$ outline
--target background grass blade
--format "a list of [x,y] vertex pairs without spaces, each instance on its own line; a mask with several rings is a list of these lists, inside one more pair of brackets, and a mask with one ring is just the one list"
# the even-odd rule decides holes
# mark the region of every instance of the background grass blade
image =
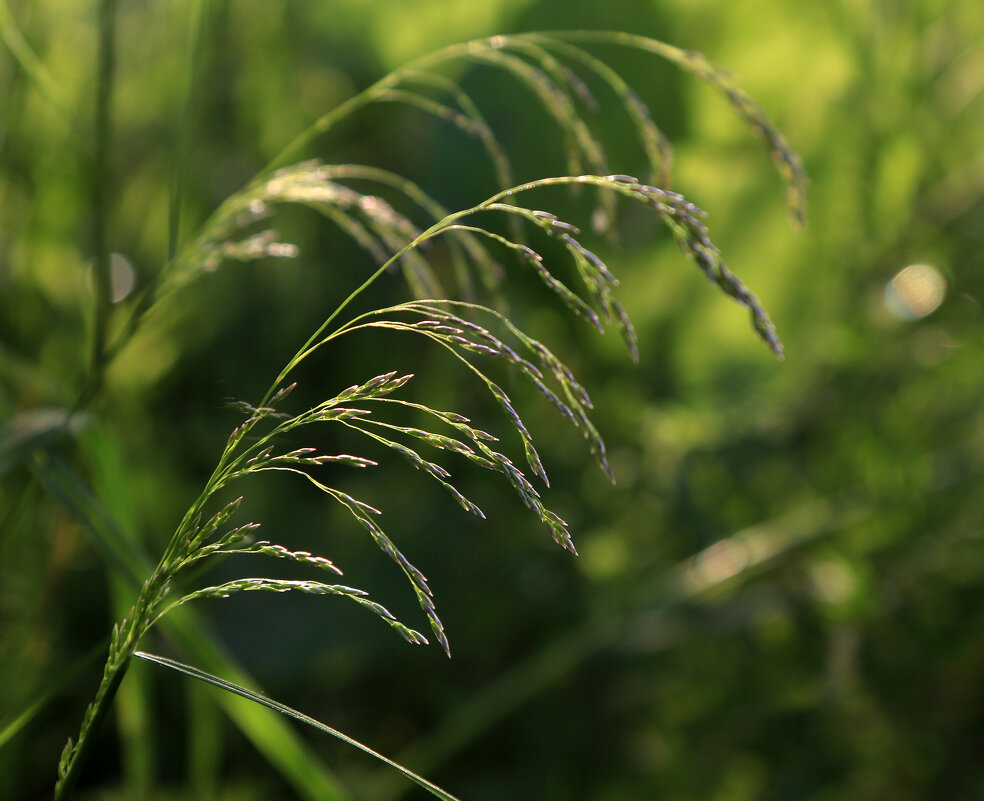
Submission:
[[5,0],[0,0],[0,38],[25,74],[38,91],[65,120],[73,134],[86,149],[91,149],[91,143],[87,138],[68,102],[41,60],[27,41],[16,24]]

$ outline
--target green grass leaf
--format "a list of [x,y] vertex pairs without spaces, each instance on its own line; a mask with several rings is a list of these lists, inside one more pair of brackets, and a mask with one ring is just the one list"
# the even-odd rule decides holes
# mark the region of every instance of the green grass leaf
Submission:
[[137,651],[135,657],[169,668],[234,694],[304,723],[336,738],[368,754],[392,767],[442,801],[459,801],[457,798],[420,776],[351,737],[301,712],[251,690],[190,666],[165,657]]

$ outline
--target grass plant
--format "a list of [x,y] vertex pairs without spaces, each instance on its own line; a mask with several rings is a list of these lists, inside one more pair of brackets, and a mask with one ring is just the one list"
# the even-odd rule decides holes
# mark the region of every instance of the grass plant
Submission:
[[[593,405],[588,392],[552,345],[536,340],[498,302],[508,296],[512,271],[532,271],[561,306],[599,332],[615,328],[631,359],[637,359],[638,337],[617,295],[618,277],[580,228],[603,234],[613,231],[621,204],[640,204],[671,232],[685,256],[713,284],[748,311],[753,329],[780,360],[783,349],[769,317],[753,293],[731,272],[709,234],[702,209],[671,188],[672,146],[638,93],[589,46],[631,48],[666,59],[718,90],[767,147],[788,187],[793,220],[803,221],[806,177],[798,157],[758,105],[738,88],[733,76],[696,53],[630,34],[573,31],[497,36],[448,47],[397,70],[317,119],[244,188],[226,199],[192,236],[181,242],[182,155],[192,146],[188,111],[182,113],[171,186],[168,252],[160,269],[129,302],[127,319],[113,330],[109,324],[111,281],[105,210],[111,154],[115,1],[101,3],[101,39],[92,166],[95,263],[88,377],[73,414],[78,415],[101,393],[105,371],[163,300],[236,261],[297,258],[301,250],[265,224],[288,203],[313,209],[368,253],[377,265],[322,321],[277,373],[258,401],[233,404],[242,419],[229,435],[210,476],[184,514],[125,616],[113,627],[102,679],[75,738],[68,740],[58,765],[57,801],[69,798],[129,665],[136,658],[180,672],[321,729],[380,758],[441,799],[452,795],[324,724],[210,672],[140,650],[148,632],[188,603],[249,592],[322,594],[352,601],[414,645],[434,641],[450,656],[450,646],[429,581],[383,527],[380,509],[332,485],[330,466],[372,471],[378,460],[358,453],[322,452],[304,438],[320,426],[342,427],[432,479],[466,511],[483,518],[482,509],[456,484],[452,468],[482,468],[507,484],[560,547],[576,554],[572,532],[543,495],[550,482],[533,435],[504,386],[526,382],[581,434],[592,457],[614,483],[604,440],[590,417]],[[480,145],[502,189],[469,207],[450,212],[417,183],[380,167],[309,159],[318,137],[371,104],[407,104],[454,127]],[[306,483],[340,506],[402,573],[422,612],[423,626],[399,619],[364,590],[338,582],[344,571],[331,558],[256,537],[260,523],[239,518],[238,485],[266,473],[284,474]],[[479,423],[457,410],[438,409],[415,399],[413,376],[396,368],[339,390],[326,378],[315,403],[294,402],[300,364],[327,356],[345,340],[372,331],[410,337],[445,354],[449,364],[487,394],[500,416]],[[477,100],[446,68],[467,61],[529,91],[553,121],[569,174],[514,184],[514,166]],[[618,158],[606,151],[584,112],[599,106],[593,86],[607,87],[632,127],[648,163],[648,175],[618,174]],[[539,207],[539,198],[554,189],[591,192],[595,209],[587,223],[569,221]],[[0,3],[0,27],[10,50],[49,100],[59,96]],[[202,587],[202,569],[228,555],[257,557],[258,573]],[[412,299],[376,308],[367,290],[400,271]],[[69,496],[69,505],[84,509],[55,462],[37,461],[48,488]],[[197,3],[188,73],[197,69],[203,3]],[[285,579],[269,569],[278,561],[309,569],[311,578]],[[131,559],[127,568],[137,575],[145,566]]]

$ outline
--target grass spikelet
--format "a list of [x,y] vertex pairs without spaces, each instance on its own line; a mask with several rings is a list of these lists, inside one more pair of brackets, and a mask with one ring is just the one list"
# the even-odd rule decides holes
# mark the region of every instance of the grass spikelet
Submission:
[[[465,510],[484,519],[485,515],[479,507],[464,495],[446,479],[450,478],[450,473],[443,467],[422,457],[417,451],[389,438],[368,430],[366,426],[371,423],[418,437],[441,448],[445,448],[438,436],[421,430],[387,424],[380,421],[362,420],[344,423],[349,427],[369,437],[397,453],[415,468],[424,471],[446,489]],[[464,444],[459,442],[456,449],[465,454],[472,452]],[[442,438],[446,441],[451,442],[450,438]]]
[[619,322],[619,327],[624,343],[634,364],[638,364],[639,360],[638,345],[638,336],[625,309],[618,301],[613,299],[611,302],[611,307],[615,314]]
[[221,261],[225,260],[248,261],[266,257],[279,258],[293,258],[297,256],[299,251],[295,245],[288,243],[278,242],[279,235],[276,230],[268,229],[248,237],[240,241],[226,241],[205,260],[205,269],[210,271],[216,269]]
[[315,466],[323,466],[327,464],[336,463],[359,468],[363,468],[378,465],[375,461],[361,457],[348,454],[328,455],[316,454],[314,448],[302,448],[285,454],[277,455],[266,454],[264,458],[255,457],[248,461],[252,462],[257,458],[256,464],[293,464]]
[[363,223],[338,209],[328,205],[324,205],[318,209],[325,216],[330,219],[362,249],[369,254],[377,265],[382,265],[387,261],[389,252],[382,242],[376,237],[372,235]]
[[782,348],[771,321],[758,300],[725,265],[716,246],[712,243],[704,220],[705,212],[680,194],[641,183],[633,176],[617,175],[601,176],[583,175],[539,180],[503,191],[467,212],[484,211],[499,211],[524,217],[549,235],[554,235],[562,241],[574,260],[586,289],[607,320],[614,311],[622,329],[623,338],[631,353],[635,345],[635,335],[627,318],[615,309],[611,291],[614,284],[610,271],[600,269],[601,259],[588,257],[572,229],[576,228],[548,212],[530,209],[502,201],[535,188],[573,183],[583,183],[604,187],[622,196],[650,206],[670,229],[684,253],[697,264],[707,277],[750,312],[754,329],[781,360]]
[[230,548],[224,549],[223,554],[257,554],[269,556],[314,566],[340,576],[344,573],[331,561],[324,557],[312,555],[309,551],[291,551],[283,546],[265,541],[260,541],[243,548],[234,549]]
[[219,528],[225,524],[237,511],[243,499],[241,495],[240,497],[229,503],[213,516],[206,524],[196,531],[190,532],[186,547],[190,550],[209,540]]
[[613,485],[617,481],[607,459],[607,449],[604,441],[597,429],[580,406],[574,406],[574,411],[578,418],[578,423],[589,446],[591,452],[599,466],[607,476]]
[[577,97],[583,106],[593,112],[600,111],[601,105],[589,87],[581,77],[572,68],[565,64],[560,64],[561,77],[575,97]]
[[280,389],[275,393],[274,393],[268,403],[269,408],[274,408],[280,402],[290,395],[297,386],[297,382],[292,382],[292,383]]
[[420,634],[402,623],[382,605],[369,599],[365,591],[342,585],[335,585],[309,580],[288,580],[252,577],[233,580],[222,584],[203,588],[188,594],[173,603],[159,613],[155,621],[177,607],[197,599],[216,598],[227,598],[234,594],[244,592],[298,592],[314,595],[331,595],[349,598],[370,611],[385,622],[411,644],[426,644],[427,640]]
[[596,312],[579,296],[574,293],[561,281],[552,274],[543,263],[543,257],[527,245],[522,243],[512,241],[498,234],[473,226],[455,225],[449,227],[449,230],[464,230],[488,237],[515,251],[519,252],[533,269],[542,282],[562,300],[567,307],[578,316],[592,324],[598,331],[603,333],[603,328]]
[[208,556],[221,552],[229,546],[240,545],[248,541],[252,532],[261,526],[257,523],[249,523],[230,530],[223,534],[213,543],[196,546],[192,551],[175,562],[174,569],[175,573],[188,567]]
[[412,378],[414,374],[408,374],[397,377],[397,371],[391,371],[376,376],[360,385],[354,385],[344,390],[334,398],[319,406],[333,405],[337,402],[347,402],[351,400],[359,400],[384,396],[397,390],[403,386]]
[[[292,551],[281,545],[264,540],[243,545],[241,539],[237,541],[225,542],[218,542],[198,549],[179,566],[183,569],[206,557],[215,555],[252,554],[264,555],[313,566],[341,576],[343,572],[332,562],[325,557],[315,556],[306,551]],[[255,529],[259,524],[250,524],[250,530]],[[229,547],[238,544],[242,547]]]
[[329,493],[344,506],[370,535],[376,545],[399,566],[408,579],[420,606],[427,617],[435,637],[441,645],[446,654],[450,658],[450,647],[444,632],[444,627],[437,614],[433,599],[433,595],[425,576],[414,566],[405,557],[370,515],[378,515],[380,511],[355,499],[343,492],[331,489]]

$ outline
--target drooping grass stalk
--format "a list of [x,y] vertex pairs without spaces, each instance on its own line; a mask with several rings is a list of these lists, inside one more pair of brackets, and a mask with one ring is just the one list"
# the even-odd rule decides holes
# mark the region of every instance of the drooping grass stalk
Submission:
[[356,740],[335,729],[324,724],[305,714],[260,694],[222,680],[188,665],[183,664],[167,658],[147,653],[138,652],[133,655],[140,659],[176,670],[200,681],[220,688],[307,724],[333,736],[389,765],[442,801],[458,801],[458,799],[432,783]]
[[[378,94],[398,85],[406,78],[461,58],[476,55],[484,59],[488,54],[515,46],[526,47],[533,44],[544,47],[556,47],[558,43],[589,42],[632,48],[660,56],[697,77],[722,93],[740,116],[765,140],[789,188],[790,208],[796,220],[802,224],[805,213],[805,191],[808,180],[800,158],[761,108],[737,87],[735,76],[707,59],[704,55],[695,51],[685,50],[645,36],[615,31],[568,30],[498,36],[452,45],[417,59],[398,69],[322,116],[284,148],[264,169],[264,175],[300,157],[312,142],[351,114],[374,101]],[[620,78],[613,80],[606,69],[598,72],[623,98],[632,96]],[[569,55],[595,69],[593,59],[574,54],[569,49],[563,48]],[[636,125],[649,126],[640,117]],[[657,146],[663,150],[669,144],[664,141]]]
[[509,186],[515,183],[513,176],[513,169],[507,154],[480,110],[478,105],[468,93],[455,81],[443,75],[422,70],[416,71],[410,69],[405,72],[405,79],[409,82],[419,82],[433,86],[446,92],[455,100],[470,125],[470,132],[479,138],[488,157],[494,168],[500,186]]
[[658,186],[668,186],[671,179],[673,156],[672,144],[654,122],[649,109],[645,103],[617,72],[600,59],[585,50],[560,39],[545,35],[527,34],[515,46],[523,49],[533,45],[554,49],[583,64],[607,84],[621,101],[636,130],[650,166],[650,181]]
[[563,41],[595,42],[628,47],[661,56],[721,92],[738,115],[754,133],[764,140],[787,187],[787,205],[795,223],[802,226],[806,218],[806,192],[809,180],[800,156],[790,145],[783,133],[773,124],[763,109],[746,93],[738,87],[736,75],[710,61],[704,54],[693,50],[684,50],[651,38],[623,32],[583,31],[556,31],[542,34]]
[[[592,259],[597,258],[567,234],[578,230],[548,213],[505,204],[501,201],[532,190],[551,186],[592,185],[650,205],[671,229],[685,253],[695,260],[707,277],[750,311],[755,328],[778,356],[782,358],[782,349],[766,312],[741,281],[728,270],[717,249],[708,237],[706,227],[700,220],[703,212],[680,195],[643,184],[628,176],[607,176],[581,175],[540,179],[503,190],[473,207],[452,213],[422,232],[380,267],[343,300],[291,359],[268,390],[261,404],[263,406],[296,366],[329,339],[318,340],[344,309],[375,282],[401,256],[425,242],[449,231],[462,230],[454,224],[459,220],[486,211],[500,211],[520,216],[537,225],[549,234],[557,234],[568,243],[568,249]],[[508,243],[512,247],[529,249],[517,243]],[[466,228],[473,233],[479,229]]]
[[[601,31],[558,31],[491,37],[452,45],[417,59],[387,75],[315,120],[262,169],[250,186],[261,185],[278,169],[303,155],[314,141],[360,110],[374,103],[397,97],[432,109],[478,136],[494,167],[503,190],[512,181],[507,157],[472,98],[437,70],[455,60],[470,59],[514,74],[529,85],[559,123],[568,126],[569,162],[576,165],[583,154],[598,172],[604,172],[604,154],[570,103],[568,89],[588,104],[590,92],[568,66],[557,62],[550,50],[582,64],[613,90],[637,131],[657,186],[664,189],[673,153],[642,99],[605,62],[572,43],[589,42],[642,50],[670,61],[720,91],[750,128],[765,140],[787,185],[790,209],[796,221],[801,222],[805,213],[805,190],[808,180],[800,159],[762,109],[737,87],[734,76],[696,52],[682,50],[659,41],[636,35]],[[201,242],[233,215],[247,189],[229,198],[199,227],[199,235],[191,239],[182,251],[172,255],[154,278],[138,291],[128,319],[105,355],[106,362],[115,357],[134,335],[147,311],[164,295],[174,272],[202,255]],[[428,84],[449,93],[461,109],[461,117],[452,108],[402,88],[414,84]],[[283,256],[273,239],[257,242],[251,253],[230,254],[232,258],[253,258],[264,255]],[[596,219],[601,229],[610,223],[611,208],[602,206]],[[509,52],[531,53],[544,68],[537,68]],[[485,269],[480,274],[487,286],[495,270]]]
[[[531,269],[568,309],[601,331],[609,323],[618,329],[632,358],[637,358],[636,332],[615,295],[618,280],[603,260],[581,242],[580,228],[547,211],[520,205],[526,192],[553,187],[589,187],[599,195],[601,228],[609,225],[620,199],[645,205],[668,227],[685,254],[714,284],[748,310],[754,329],[780,359],[783,351],[770,319],[751,291],[728,269],[703,222],[704,212],[681,195],[623,174],[608,174],[605,150],[580,117],[576,103],[594,103],[590,90],[560,56],[579,62],[613,90],[635,125],[654,176],[668,175],[669,149],[643,103],[614,71],[569,41],[586,40],[640,48],[668,58],[724,91],[740,115],[765,137],[786,178],[797,187],[803,180],[796,156],[764,115],[723,72],[696,55],[639,37],[584,32],[491,38],[453,46],[396,71],[316,121],[244,189],[226,200],[183,247],[178,248],[181,184],[179,172],[172,183],[167,262],[154,283],[145,288],[119,338],[107,347],[105,333],[109,296],[108,250],[105,236],[115,0],[102,0],[100,74],[97,109],[98,153],[94,197],[97,220],[96,305],[91,375],[98,377],[157,300],[228,261],[297,255],[296,246],[281,242],[273,229],[251,233],[251,226],[269,217],[278,204],[295,203],[317,210],[376,257],[377,265],[332,311],[281,369],[258,405],[236,404],[246,419],[232,431],[209,479],[177,525],[163,554],[128,613],[114,628],[102,682],[84,717],[77,743],[69,742],[60,760],[56,801],[67,798],[115,692],[143,636],[160,618],[186,603],[244,592],[296,592],[345,598],[372,613],[413,644],[429,641],[359,589],[320,580],[249,576],[167,597],[183,571],[226,553],[281,560],[341,576],[331,559],[251,537],[258,523],[232,525],[241,497],[214,510],[221,493],[243,478],[269,472],[303,480],[342,508],[404,574],[437,642],[449,656],[449,644],[426,576],[408,559],[379,523],[380,510],[324,482],[317,472],[330,463],[365,470],[377,462],[355,454],[322,454],[307,446],[284,451],[283,444],[310,426],[341,425],[434,479],[468,512],[484,518],[481,509],[455,487],[449,469],[422,452],[425,447],[501,476],[562,547],[576,553],[566,522],[547,507],[524,469],[549,487],[548,477],[529,430],[492,373],[505,372],[529,383],[581,433],[599,465],[612,479],[603,439],[589,418],[591,399],[566,365],[545,345],[532,338],[501,312],[480,303],[446,298],[420,249],[433,239],[447,240],[463,287],[473,266],[488,286],[502,280],[490,247],[519,256],[519,269]],[[429,70],[463,56],[514,76],[531,90],[565,134],[568,165],[596,172],[540,179],[500,189],[483,202],[450,213],[410,181],[374,167],[306,162],[277,169],[343,118],[372,102],[402,102],[437,116],[478,137],[499,176],[510,175],[508,159],[472,98],[452,80]],[[299,364],[340,339],[369,329],[414,336],[444,351],[487,391],[522,449],[526,467],[521,468],[496,444],[500,439],[457,412],[440,410],[398,396],[413,376],[390,371],[351,386],[301,411],[289,411],[290,377]],[[418,299],[342,318],[343,313],[390,269],[399,263]],[[535,231],[559,244],[582,284],[578,292],[557,278],[542,256],[523,240],[524,231]],[[358,192],[343,181],[371,181],[397,190],[433,220],[423,229],[380,197]],[[426,428],[397,424],[384,415],[400,408],[416,410],[429,421]],[[483,226],[484,214],[506,219],[509,237]],[[407,87],[412,84],[446,93],[458,108]],[[214,677],[211,683],[250,697],[250,692]],[[198,44],[193,44],[188,68],[191,81]],[[193,23],[192,43],[200,37],[199,23]],[[449,795],[424,784],[438,798]]]

